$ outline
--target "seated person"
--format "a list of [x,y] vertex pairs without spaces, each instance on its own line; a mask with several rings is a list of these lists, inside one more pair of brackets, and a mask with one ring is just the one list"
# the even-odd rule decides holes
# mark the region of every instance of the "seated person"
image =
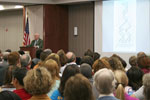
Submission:
[[52,85],[53,81],[51,75],[46,68],[40,67],[32,70],[30,70],[28,71],[27,74],[24,79],[24,85],[25,89],[33,96],[29,99],[32,100],[52,100],[48,97],[47,93],[50,91],[53,84]]
[[18,69],[14,70],[13,75],[13,84],[16,89],[17,90],[12,91],[15,93],[23,100],[27,100],[31,98],[31,95],[25,91],[27,90],[24,89],[24,85],[23,80],[26,75],[27,71],[27,69],[25,68],[16,68]]
[[67,80],[65,87],[64,94],[64,96],[65,100],[94,100],[93,92],[92,91],[92,87],[88,79],[82,75],[80,74],[75,74],[77,75],[73,76]]
[[102,69],[101,69],[95,73],[94,78],[94,85],[98,91],[100,96],[99,96],[98,100],[120,100],[116,98],[113,93],[115,90],[115,82],[116,84],[115,79],[115,77],[113,73],[110,69],[104,68]]
[[14,93],[10,91],[4,91],[0,92],[0,100],[21,100],[21,98],[17,95]]

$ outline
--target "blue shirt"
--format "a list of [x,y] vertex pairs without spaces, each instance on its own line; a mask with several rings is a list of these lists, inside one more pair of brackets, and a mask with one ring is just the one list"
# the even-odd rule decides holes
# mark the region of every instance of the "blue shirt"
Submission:
[[64,97],[62,97],[59,91],[60,90],[55,90],[52,95],[51,98],[53,100],[64,100]]

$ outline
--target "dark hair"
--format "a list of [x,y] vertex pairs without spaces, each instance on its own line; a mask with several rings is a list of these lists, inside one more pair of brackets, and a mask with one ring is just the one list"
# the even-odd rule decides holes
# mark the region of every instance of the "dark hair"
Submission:
[[0,93],[0,100],[21,100],[21,98],[16,94],[10,91],[3,91],[1,92]]
[[80,74],[75,74],[77,75],[73,76],[67,80],[65,87],[64,94],[64,100],[94,100],[93,92],[92,91],[92,87],[88,79],[84,77],[84,76]]
[[27,71],[27,69],[25,68],[16,68],[13,72],[13,78],[16,78],[18,81],[20,85],[24,86],[23,80],[26,75]]
[[124,68],[126,68],[127,64],[125,61],[126,60],[122,60],[124,59],[122,58],[118,55],[117,54],[113,54],[112,57],[114,57],[118,58],[121,62]]
[[143,68],[150,68],[150,58],[147,56],[140,56],[142,57],[138,57],[137,61],[138,67]]
[[93,53],[89,48],[86,52],[85,50],[84,56],[89,56],[93,58]]
[[6,70],[6,72],[4,80],[4,85],[10,85],[12,81],[12,75],[13,71],[18,67],[14,65],[10,65]]
[[7,50],[4,51],[6,52],[11,52],[11,49],[7,49]]
[[131,56],[129,59],[129,64],[132,66],[137,66],[137,57],[135,56]]
[[100,58],[101,55],[97,52],[94,52],[93,55],[93,60],[95,61]]
[[20,56],[18,52],[11,52],[8,56],[8,61],[9,65],[17,65],[18,61],[20,58]]
[[40,54],[41,54],[43,50],[41,49],[37,49],[36,52],[36,58],[40,59]]
[[62,50],[60,50],[56,53],[59,55],[61,66],[64,66],[67,62],[67,58],[65,53],[64,50],[60,49]]
[[90,56],[83,56],[85,57],[81,58],[81,63],[80,64],[86,63],[90,65],[91,67],[93,65],[94,61],[92,57]]
[[73,76],[78,73],[80,73],[80,70],[78,66],[74,64],[70,65],[66,66],[66,67],[63,73],[60,84],[59,89],[58,89],[62,97],[64,94],[64,90],[66,81],[72,76]]
[[47,52],[43,52],[45,51],[41,52],[40,57],[41,61],[44,61],[49,55],[49,53]]
[[89,79],[92,78],[92,69],[90,65],[85,63],[83,63],[80,67],[80,71],[82,75],[83,75],[87,78]]
[[76,64],[79,65],[81,64],[81,58],[80,57],[76,57]]
[[134,91],[135,89],[135,91],[138,90],[142,85],[142,78],[144,74],[142,70],[140,68],[136,67],[131,67],[127,72],[127,76],[129,80],[128,85],[132,87]]
[[21,55],[24,55],[26,53],[22,50],[20,50],[17,52]]

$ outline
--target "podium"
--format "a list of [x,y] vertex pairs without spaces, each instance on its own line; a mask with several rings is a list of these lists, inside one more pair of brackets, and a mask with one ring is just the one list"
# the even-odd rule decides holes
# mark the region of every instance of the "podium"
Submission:
[[30,55],[32,59],[36,57],[36,48],[34,47],[20,47],[20,50],[29,52]]

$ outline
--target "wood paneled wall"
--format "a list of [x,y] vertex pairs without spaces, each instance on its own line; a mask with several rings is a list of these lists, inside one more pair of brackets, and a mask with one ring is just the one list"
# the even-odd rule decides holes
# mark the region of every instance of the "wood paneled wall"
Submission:
[[43,29],[44,27],[44,48],[49,48],[53,50],[53,52],[57,52],[60,49],[64,49],[62,50],[68,51],[68,6],[62,5],[45,5],[43,6],[44,12],[44,24]]
[[[87,3],[85,4],[78,4],[70,5],[69,8],[69,50],[75,52],[76,56],[83,56],[84,52],[88,49],[91,49],[93,52],[94,46],[94,4],[92,3]],[[74,36],[74,27],[78,27],[78,35],[76,36]]]

